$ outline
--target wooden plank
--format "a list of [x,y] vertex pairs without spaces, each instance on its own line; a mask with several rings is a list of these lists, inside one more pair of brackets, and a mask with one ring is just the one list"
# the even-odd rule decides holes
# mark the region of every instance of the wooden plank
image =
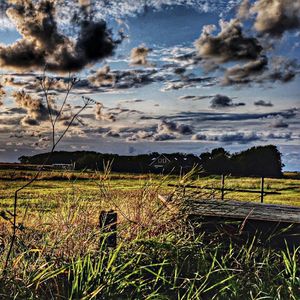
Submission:
[[300,207],[256,203],[250,202],[203,200],[187,200],[184,210],[187,215],[187,222],[194,227],[194,233],[207,234],[209,240],[211,234],[218,233],[222,238],[224,242],[234,242],[242,245],[254,239],[256,244],[281,249],[300,247]]
[[233,201],[200,200],[187,200],[185,208],[187,214],[191,214],[195,216],[210,216],[232,218],[239,219],[243,219],[247,218],[253,220],[281,222],[292,224],[300,224],[300,207],[288,206],[283,205],[265,204],[249,202]]

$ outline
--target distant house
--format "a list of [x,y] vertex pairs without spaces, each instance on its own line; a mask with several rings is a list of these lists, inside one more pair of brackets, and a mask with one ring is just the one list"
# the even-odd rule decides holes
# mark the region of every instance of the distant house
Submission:
[[164,169],[170,164],[171,160],[164,155],[162,154],[157,157],[158,158],[153,158],[151,164],[150,162],[149,167],[157,169]]
[[192,155],[179,154],[181,153],[177,154],[162,154],[152,158],[152,160],[149,166],[150,171],[157,172],[165,172],[177,174],[185,174],[191,170],[196,166],[200,166],[200,161],[199,157]]

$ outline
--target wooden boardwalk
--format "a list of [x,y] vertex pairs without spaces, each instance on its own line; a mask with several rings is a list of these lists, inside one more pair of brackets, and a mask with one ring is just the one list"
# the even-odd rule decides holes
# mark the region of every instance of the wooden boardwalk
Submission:
[[264,204],[251,202],[231,201],[203,200],[187,200],[184,211],[188,215],[188,220],[196,229],[196,231],[206,232],[210,233],[216,231],[224,233],[224,238],[240,240],[248,240],[256,236],[261,243],[276,247],[284,248],[286,244],[290,247],[300,246],[300,207],[281,205]]
[[263,221],[267,221],[282,222],[292,224],[300,224],[300,207],[282,205],[264,204],[252,202],[232,201],[203,200],[202,200],[192,200],[188,202],[188,210],[189,214],[197,215],[202,216],[210,216],[231,218],[240,219],[249,219]]

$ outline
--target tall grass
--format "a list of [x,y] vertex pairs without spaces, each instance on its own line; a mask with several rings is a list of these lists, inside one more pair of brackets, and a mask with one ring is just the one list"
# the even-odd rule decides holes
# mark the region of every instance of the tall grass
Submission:
[[[163,185],[170,179],[165,176],[159,183],[150,179],[137,190],[123,195],[112,190],[108,165],[105,174],[97,174],[98,197],[92,201],[75,188],[57,199],[54,207],[46,214],[32,215],[28,211],[26,217],[18,220],[24,225],[19,228],[12,263],[7,273],[0,280],[0,299],[7,299],[233,299],[300,299],[300,248],[280,250],[264,248],[255,242],[255,237],[242,246],[231,242],[225,242],[216,233],[209,236],[205,234],[197,235],[186,224],[184,216],[180,214],[180,204],[186,197],[195,196],[187,193],[183,187],[191,181],[190,175],[180,178],[178,182],[180,187],[170,192],[167,202],[177,204],[174,210],[159,200]],[[119,213],[118,234],[118,246],[114,249],[108,247],[106,241],[108,235],[98,227],[98,216],[101,209],[114,209]],[[1,267],[3,267],[5,253],[9,239],[10,223],[1,223],[0,234]]]
[[248,246],[238,249],[233,243],[226,247],[221,244],[204,244],[201,238],[191,241],[183,237],[168,235],[149,239],[136,239],[128,243],[120,243],[116,249],[106,249],[103,243],[96,251],[90,251],[83,254],[69,257],[45,256],[42,249],[31,249],[21,253],[15,257],[13,270],[10,278],[1,278],[1,299],[61,299],[240,299],[244,297],[248,299],[299,299],[300,294],[299,261],[299,249],[277,252],[273,250]]

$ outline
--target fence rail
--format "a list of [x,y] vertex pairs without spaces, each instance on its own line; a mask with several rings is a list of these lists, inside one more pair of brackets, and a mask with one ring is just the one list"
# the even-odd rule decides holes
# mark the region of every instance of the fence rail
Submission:
[[[241,189],[227,188],[225,186],[225,177],[226,176],[222,175],[221,180],[221,186],[220,188],[216,187],[217,188],[211,187],[203,187],[195,185],[184,185],[184,188],[191,188],[207,190],[221,191],[221,200],[224,200],[226,191],[231,192],[250,193],[260,194],[260,202],[263,203],[264,201],[264,196],[267,195],[280,195],[281,193],[277,191],[265,191],[264,186],[264,182],[265,178],[261,176],[260,189],[260,190]],[[182,185],[174,184],[168,184],[168,186],[173,187],[179,187]]]

